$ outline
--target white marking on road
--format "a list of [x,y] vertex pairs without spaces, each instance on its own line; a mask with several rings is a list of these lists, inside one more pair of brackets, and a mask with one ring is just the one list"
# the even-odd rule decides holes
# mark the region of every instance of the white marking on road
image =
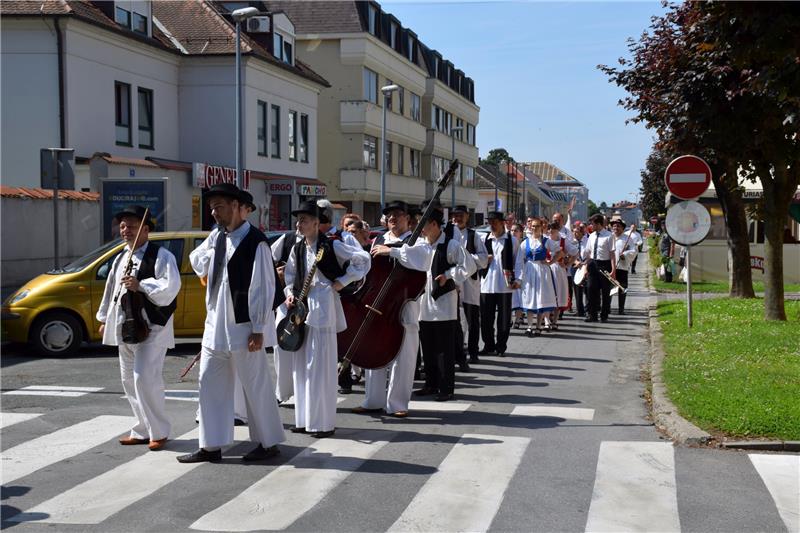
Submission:
[[188,401],[195,402],[199,402],[199,390],[187,390],[165,390],[165,399],[170,400]]
[[702,173],[674,173],[669,175],[669,183],[704,183],[706,179],[706,174]]
[[464,412],[470,408],[472,403],[450,402],[422,401],[412,401],[409,402],[409,411],[427,411],[450,412]]
[[794,455],[749,454],[749,458],[761,477],[776,505],[778,512],[790,533],[800,533],[800,456]]
[[41,414],[35,413],[12,413],[0,413],[0,428],[3,428],[35,418],[41,416]]
[[511,413],[512,416],[547,417],[555,417],[570,420],[580,420],[591,421],[594,417],[594,409],[584,408],[556,407],[554,406],[516,406]]
[[631,531],[680,532],[675,475],[674,450],[672,444],[657,442],[606,442],[601,443],[597,465],[595,483],[586,526],[586,532],[614,532]]
[[417,494],[406,509],[389,530],[394,531],[434,531],[438,532],[481,531],[488,530],[502,502],[506,490],[531,439],[521,437],[469,434],[465,434],[459,440],[439,467]]
[[103,390],[103,387],[85,387],[63,386],[32,385],[20,389],[4,392],[3,395],[17,395],[40,396],[69,397],[78,397]]
[[127,431],[136,422],[134,417],[103,415],[53,432],[6,450],[2,454],[2,484],[7,484],[47,466],[82,453]]
[[[281,406],[294,406],[295,404],[295,398],[293,395],[291,398],[281,403]],[[343,403],[346,399],[345,397],[338,396],[340,397],[337,397],[337,404]]]
[[245,531],[285,529],[316,505],[354,471],[383,447],[394,434],[383,431],[356,431],[346,432],[339,430],[336,435],[349,438],[331,438],[316,441],[286,464],[280,466],[227,503],[203,516],[191,525],[191,529],[214,531]]

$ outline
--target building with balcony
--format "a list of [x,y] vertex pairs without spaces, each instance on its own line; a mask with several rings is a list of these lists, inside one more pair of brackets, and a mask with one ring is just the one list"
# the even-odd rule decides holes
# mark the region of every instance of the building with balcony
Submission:
[[585,184],[553,164],[548,162],[532,162],[528,163],[524,163],[531,171],[537,174],[550,189],[557,192],[565,199],[561,205],[557,206],[556,210],[565,210],[572,197],[576,197],[576,203],[571,215],[572,220],[580,220],[585,221],[588,217],[588,210],[589,190]]
[[[456,202],[474,209],[478,204],[475,173],[479,158],[474,136],[480,113],[474,99],[474,82],[437,51],[429,49],[411,29],[403,27],[398,19],[382,10],[378,3],[369,1],[341,1],[309,2],[265,1],[268,10],[284,12],[294,22],[297,55],[331,84],[320,93],[318,127],[319,177],[328,187],[330,198],[365,216],[369,222],[376,222],[380,216],[382,120],[386,110],[386,166],[385,201],[400,199],[416,204],[432,194],[436,181],[450,165],[454,152],[462,164],[456,177]],[[380,88],[391,85],[399,87],[385,98]],[[450,204],[451,192],[448,188],[441,197],[445,205]]]

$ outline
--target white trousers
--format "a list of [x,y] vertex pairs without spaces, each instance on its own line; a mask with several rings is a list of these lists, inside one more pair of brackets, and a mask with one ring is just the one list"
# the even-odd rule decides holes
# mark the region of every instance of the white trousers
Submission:
[[[419,344],[419,326],[413,326],[404,326],[404,335],[400,350],[394,361],[385,367],[380,369],[366,370],[365,385],[365,399],[362,407],[369,409],[377,409],[382,408],[389,414],[395,413],[399,411],[407,411],[413,387],[413,381]],[[386,383],[388,374],[389,379],[388,390]]]
[[241,380],[244,396],[251,441],[259,443],[266,448],[285,440],[285,435],[274,396],[274,389],[264,350],[249,352],[245,350],[233,352],[214,350],[203,346],[200,364],[200,430],[199,445],[203,448],[216,448],[230,444],[233,440],[233,431],[235,375]]
[[276,387],[275,394],[277,399],[282,402],[288,400],[294,393],[293,379],[294,361],[297,352],[288,352],[283,350],[276,345],[274,348],[274,364],[276,375]]
[[[246,405],[242,383],[235,371],[234,376],[235,381],[234,386],[234,415],[235,419],[239,419],[247,423],[247,416]],[[198,403],[195,422],[199,422],[200,416],[200,408]]]
[[338,360],[336,331],[332,328],[318,328],[306,325],[306,337],[302,347],[297,352],[293,352],[294,359],[295,425],[310,432],[329,431],[335,429],[335,418],[337,402],[337,366]]
[[156,440],[169,437],[171,426],[165,412],[165,398],[163,376],[163,365],[167,348],[151,344],[135,345],[120,343],[119,348],[119,354],[121,377],[123,389],[132,409],[137,421],[130,431],[130,436],[134,438]]

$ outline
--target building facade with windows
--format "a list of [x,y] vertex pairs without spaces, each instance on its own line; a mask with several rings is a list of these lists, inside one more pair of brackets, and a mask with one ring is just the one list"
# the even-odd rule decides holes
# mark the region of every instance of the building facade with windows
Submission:
[[[319,177],[328,186],[330,198],[363,215],[371,224],[380,218],[382,119],[386,109],[386,201],[399,199],[416,204],[431,196],[436,181],[451,163],[455,135],[455,154],[462,164],[456,177],[456,202],[475,208],[478,202],[475,168],[479,162],[475,134],[480,110],[474,102],[474,82],[437,52],[429,49],[411,29],[404,28],[398,19],[382,10],[377,2],[355,1],[306,2],[266,1],[269,10],[285,12],[296,25],[297,55],[332,85],[321,92],[319,103]],[[392,85],[399,87],[385,98],[380,88]],[[452,191],[448,188],[442,196],[443,204],[449,205]]]
[[[76,189],[101,192],[102,227],[114,202],[103,189],[114,189],[117,198],[140,199],[160,195],[159,229],[172,230],[208,227],[213,223],[201,203],[202,189],[218,181],[235,181],[235,27],[229,13],[243,3],[208,1],[65,1],[19,2],[11,0],[0,3],[2,31],[2,180],[5,185],[39,187],[39,149],[47,147],[66,147],[75,149]],[[303,198],[326,196],[326,186],[317,179],[317,109],[319,94],[329,83],[296,57],[293,22],[285,14],[263,11],[242,28],[243,111],[242,116],[244,182],[258,206],[259,225],[266,229],[285,229],[292,224],[290,212]]]
[[[588,210],[589,190],[586,185],[560,168],[553,164],[548,162],[532,162],[528,163],[524,163],[531,171],[540,176],[546,185],[553,190],[558,192],[566,197],[565,205],[570,201],[572,197],[576,198],[575,206],[571,214],[573,220],[579,220],[584,221],[588,219]],[[567,209],[563,206],[559,206],[559,209]]]

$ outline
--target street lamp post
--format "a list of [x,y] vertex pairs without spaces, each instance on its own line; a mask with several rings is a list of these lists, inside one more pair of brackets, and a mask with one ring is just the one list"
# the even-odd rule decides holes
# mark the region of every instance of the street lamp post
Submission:
[[259,13],[258,9],[250,7],[235,10],[230,14],[235,22],[236,35],[235,42],[235,121],[236,165],[236,184],[240,189],[244,188],[242,153],[241,119],[242,115],[241,50],[241,23],[254,16]]
[[[452,149],[451,152],[452,156],[451,158],[451,162],[455,160],[455,134],[458,130],[458,132],[463,131],[463,126],[456,126],[451,128]],[[456,180],[453,178],[451,186],[451,208],[455,209],[456,197]]]
[[384,99],[383,103],[381,145],[381,172],[380,197],[381,211],[383,211],[385,204],[385,198],[386,162],[386,123],[388,100],[392,92],[397,91],[400,86],[393,84],[382,87],[381,89]]

